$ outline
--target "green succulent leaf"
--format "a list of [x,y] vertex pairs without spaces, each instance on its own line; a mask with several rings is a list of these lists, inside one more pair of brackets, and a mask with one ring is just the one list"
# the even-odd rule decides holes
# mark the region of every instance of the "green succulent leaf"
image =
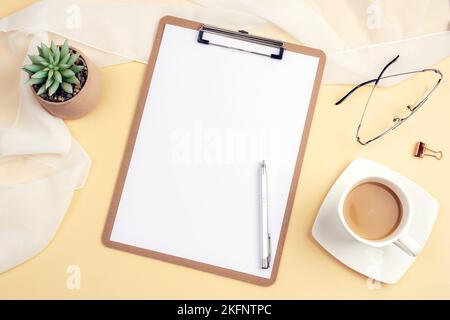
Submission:
[[55,64],[59,64],[60,58],[60,52],[59,48],[56,48],[56,50],[53,57],[54,57]]
[[45,59],[49,59],[50,55],[50,49],[43,43],[41,43],[42,54]]
[[72,54],[68,53],[64,56],[63,57],[61,52],[61,58],[60,65],[67,65],[69,67],[71,66],[67,64],[68,61],[71,55]]
[[69,68],[70,66],[67,64],[59,64],[58,67],[59,70],[61,71]]
[[35,60],[39,63],[37,64],[40,64],[44,66],[48,66],[49,64],[50,63],[43,58],[44,57],[39,56],[35,56]]
[[28,55],[28,56],[32,63],[36,64],[40,63],[36,61],[35,58],[37,56],[33,55]]
[[22,67],[21,69],[29,74],[30,76],[34,74],[34,72],[27,70],[26,69]]
[[47,78],[48,72],[49,71],[40,70],[42,71],[39,71],[35,73],[31,76],[31,78],[36,79],[43,78]]
[[46,78],[32,78],[30,79],[25,83],[28,84],[32,85],[44,83],[46,80]]
[[43,58],[37,55],[28,55],[28,56],[30,60],[33,64],[41,64],[41,59]]
[[75,76],[75,74],[72,70],[68,69],[64,70],[61,73],[64,78],[70,78],[74,76]]
[[46,67],[42,65],[29,64],[31,65],[25,65],[21,68],[24,70],[29,72],[33,74],[44,69]]
[[53,84],[54,80],[55,79],[50,77],[48,78],[47,79],[45,84],[45,88],[47,89]]
[[[69,51],[69,47],[68,42],[69,41],[65,40],[63,45],[62,45],[60,54],[61,56],[61,60],[62,58],[61,63],[65,57],[68,55]],[[67,60],[66,61],[67,63]]]
[[79,85],[80,83],[80,82],[74,75],[73,77],[65,79],[64,80],[64,81],[72,84],[76,84]]
[[66,82],[62,82],[61,85],[62,89],[67,93],[72,94],[73,92],[73,90],[72,85]]
[[39,46],[37,48],[38,50],[39,56],[42,56],[40,57],[44,56],[42,48]]
[[55,55],[57,50],[58,50],[58,49],[53,40],[51,42],[50,48],[53,54]]
[[84,68],[84,67],[80,65],[77,65],[73,66],[70,68],[74,73],[75,74],[76,74],[83,70]]
[[41,95],[47,91],[47,87],[46,89],[45,85],[46,84],[42,85],[39,89],[37,93],[37,95]]
[[58,88],[60,83],[58,81],[54,81],[52,85],[49,87],[48,92],[49,96],[51,96],[56,92]]
[[62,76],[60,72],[56,70],[54,72],[54,77],[56,81],[56,82],[61,83],[62,81]]
[[49,70],[48,74],[47,78],[48,76],[48,79],[52,78],[54,74],[54,70]]
[[67,62],[67,64],[69,64],[71,66],[77,61],[80,56],[80,53],[75,53],[74,55],[73,53]]
[[54,58],[51,52],[48,59],[50,63],[50,64],[54,64],[55,62]]

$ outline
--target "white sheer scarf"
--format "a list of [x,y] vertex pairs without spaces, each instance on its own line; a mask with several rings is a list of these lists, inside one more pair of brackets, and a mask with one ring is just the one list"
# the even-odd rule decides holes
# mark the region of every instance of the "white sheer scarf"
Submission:
[[429,67],[450,55],[449,4],[448,0],[361,0],[357,1],[341,0],[210,0],[176,1],[52,0],[44,0],[0,20],[0,62],[0,272],[7,270],[27,260],[45,247],[53,237],[69,205],[74,190],[83,186],[90,168],[90,158],[72,138],[63,121],[52,117],[39,106],[23,82],[25,75],[18,70],[27,52],[34,49],[37,42],[64,37],[69,39],[92,58],[100,66],[108,66],[133,60],[146,63],[158,21],[163,15],[174,15],[236,30],[243,29],[256,34],[297,42],[324,50],[328,56],[323,83],[355,83],[374,77],[385,63],[397,54],[402,57],[390,71],[395,72]]

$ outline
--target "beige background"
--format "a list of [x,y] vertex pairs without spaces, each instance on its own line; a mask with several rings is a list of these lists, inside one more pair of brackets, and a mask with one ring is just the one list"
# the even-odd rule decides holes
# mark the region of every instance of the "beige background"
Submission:
[[[102,69],[105,91],[98,108],[84,119],[66,122],[72,133],[93,158],[93,167],[86,187],[76,193],[69,211],[58,233],[46,250],[26,263],[0,275],[0,298],[200,298],[287,298],[304,299],[327,298],[385,299],[400,298],[450,298],[450,249],[450,219],[448,213],[450,202],[448,182],[450,177],[450,105],[450,87],[447,77],[425,106],[404,125],[378,142],[366,147],[359,146],[354,140],[354,132],[368,90],[363,91],[339,109],[333,103],[350,88],[346,86],[322,86],[320,92],[316,109],[277,281],[271,287],[265,288],[106,248],[101,244],[101,235],[127,135],[145,68],[143,64],[129,63]],[[311,228],[322,200],[341,171],[356,157],[365,157],[389,166],[415,181],[438,199],[441,206],[439,217],[424,251],[404,277],[396,285],[369,286],[366,278],[347,268],[330,256],[311,238]],[[397,105],[404,105],[421,94],[426,86],[423,77],[416,77],[379,93],[378,105],[388,102]],[[428,142],[430,146],[444,151],[445,157],[440,161],[411,157],[417,140]],[[81,267],[81,290],[70,290],[66,288],[67,269],[71,264]],[[34,2],[29,0],[2,0],[0,4],[0,18]],[[450,71],[450,57],[436,66],[447,76]],[[268,30],[270,36],[278,35],[283,40],[292,40],[278,30]]]

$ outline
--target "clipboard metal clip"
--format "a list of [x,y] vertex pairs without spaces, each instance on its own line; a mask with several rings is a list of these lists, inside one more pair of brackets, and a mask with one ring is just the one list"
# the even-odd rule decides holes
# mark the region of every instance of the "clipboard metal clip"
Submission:
[[[212,45],[227,48],[251,53],[266,56],[271,58],[280,60],[283,58],[284,50],[284,45],[282,41],[251,35],[246,31],[242,30],[238,31],[233,31],[207,25],[203,25],[200,29],[198,35],[197,40],[199,43]],[[235,40],[248,42],[277,49],[279,53],[271,53],[259,52],[238,47],[229,45],[222,44],[214,42],[214,43],[209,40],[205,39],[205,33],[209,33],[220,36],[234,39]]]

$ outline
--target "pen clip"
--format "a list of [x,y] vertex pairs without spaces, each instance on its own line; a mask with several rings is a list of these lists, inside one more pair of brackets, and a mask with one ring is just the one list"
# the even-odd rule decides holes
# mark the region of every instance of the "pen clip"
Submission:
[[269,269],[271,265],[271,236],[269,232],[268,234],[268,248],[267,265]]
[[268,247],[268,249],[267,256],[263,257],[262,262],[262,269],[267,269],[271,267],[271,236],[269,232],[267,235]]

